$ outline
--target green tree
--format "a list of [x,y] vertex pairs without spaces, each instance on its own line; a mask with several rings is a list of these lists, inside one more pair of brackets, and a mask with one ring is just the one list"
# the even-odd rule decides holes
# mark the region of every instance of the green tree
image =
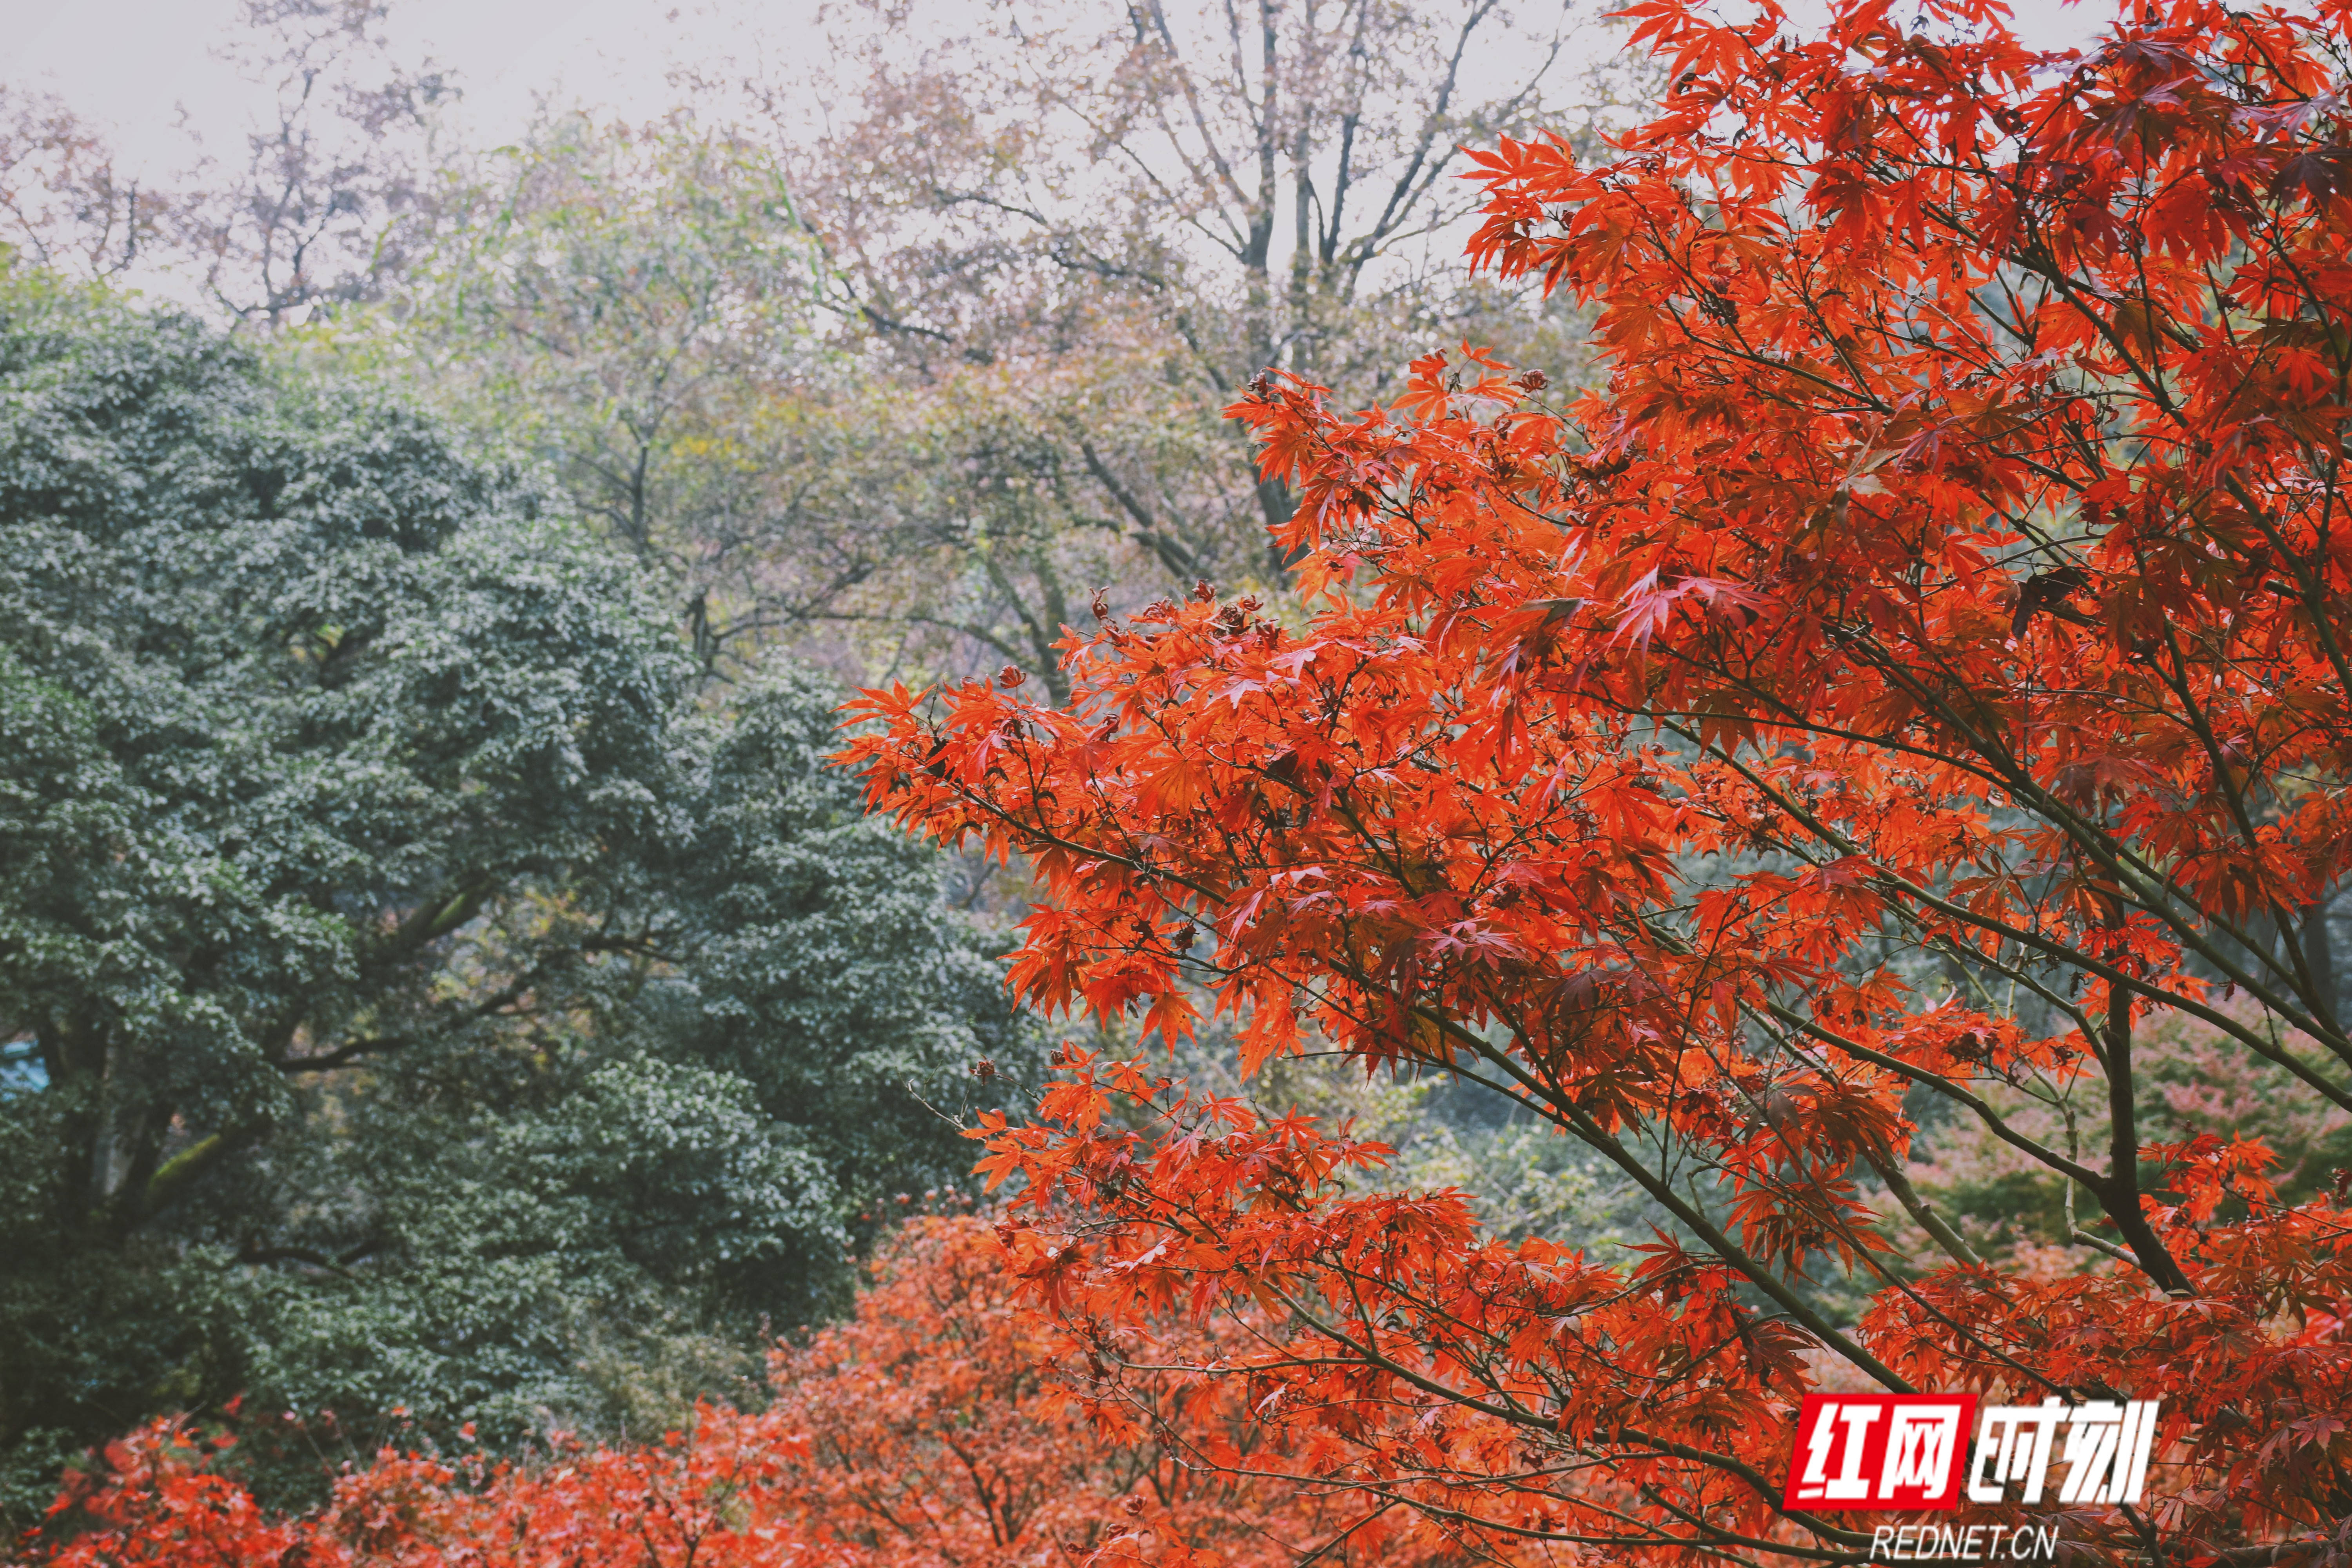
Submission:
[[184,318],[150,314],[25,273],[0,273],[0,1438],[13,1507],[32,1502],[57,1457],[164,1406],[212,1407],[242,1390],[274,1410],[335,1411],[327,1431],[355,1435],[395,1407],[509,1440],[549,1423],[615,1423],[655,1397],[628,1365],[674,1366],[682,1394],[742,1363],[765,1316],[798,1323],[839,1300],[845,1247],[897,1186],[950,1179],[970,1157],[934,1104],[960,1108],[969,1062],[1020,1051],[982,937],[940,905],[938,858],[861,816],[851,782],[824,768],[837,694],[803,671],[751,672],[724,711],[704,709],[671,605],[635,563],[467,458],[378,380],[299,372]]
[[773,157],[740,139],[702,130],[683,116],[645,126],[602,124],[579,112],[547,117],[521,142],[445,170],[441,236],[430,254],[409,271],[398,311],[353,321],[337,338],[348,350],[419,368],[444,405],[461,414],[498,448],[541,468],[569,504],[668,584],[706,672],[736,674],[880,569],[893,549],[889,506],[868,488],[841,480],[862,473],[857,437],[837,422],[807,417],[809,389],[840,380],[813,330],[818,262]]

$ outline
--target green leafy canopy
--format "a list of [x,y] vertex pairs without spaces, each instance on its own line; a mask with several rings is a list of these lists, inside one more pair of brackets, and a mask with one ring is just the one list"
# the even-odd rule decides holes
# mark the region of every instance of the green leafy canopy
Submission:
[[773,667],[713,702],[642,570],[457,449],[379,380],[297,373],[195,323],[16,274],[0,274],[0,1036],[10,1064],[0,1089],[0,1439],[13,1505],[30,1502],[57,1458],[162,1407],[213,1407],[243,1390],[256,1409],[301,1412],[304,1437],[361,1442],[393,1410],[497,1436],[657,1416],[665,1365],[687,1394],[748,1370],[761,1321],[803,1322],[840,1299],[859,1220],[898,1185],[948,1179],[969,1163],[949,1121],[971,1059],[1022,1050],[985,938],[940,905],[936,856],[859,815],[855,789],[827,768],[838,695],[809,671]]

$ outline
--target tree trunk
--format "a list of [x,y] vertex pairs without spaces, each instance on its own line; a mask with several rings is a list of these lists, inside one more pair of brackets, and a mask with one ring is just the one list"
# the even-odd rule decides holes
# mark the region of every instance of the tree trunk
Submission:
[[2329,927],[2328,900],[2325,897],[2302,910],[2300,919],[2304,963],[2313,990],[2309,1002],[2321,1022],[2332,1027],[2336,1026],[2340,1016]]

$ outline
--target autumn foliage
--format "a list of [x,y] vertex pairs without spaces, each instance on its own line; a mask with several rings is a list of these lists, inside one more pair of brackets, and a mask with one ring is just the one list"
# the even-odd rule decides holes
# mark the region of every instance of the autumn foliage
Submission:
[[[1017,684],[867,694],[881,731],[854,743],[875,806],[940,837],[1028,858],[1046,891],[1013,971],[1022,997],[1171,1039],[1230,1013],[1244,1067],[1307,1048],[1477,1080],[1622,1171],[1669,1225],[1630,1267],[1584,1256],[1569,1237],[1496,1241],[1458,1194],[1380,1192],[1378,1146],[1190,1090],[1153,1061],[1068,1048],[1034,1121],[988,1121],[986,1169],[1026,1206],[1008,1246],[1028,1288],[1112,1370],[1144,1360],[1121,1337],[1171,1313],[1266,1325],[1197,1381],[1247,1384],[1270,1468],[1367,1516],[1397,1508],[1479,1550],[1860,1560],[1872,1518],[1783,1510],[1794,1402],[1814,1385],[2163,1402],[2149,1503],[2067,1513],[2069,1551],[2147,1561],[2340,1561],[2352,1542],[2352,1222],[2327,1191],[2284,1202],[2259,1139],[2146,1127],[2135,1043],[2172,1019],[2310,1103],[2352,1109],[2352,1048],[2310,922],[2352,862],[2352,528],[2343,458],[2352,380],[2352,10],[2129,4],[2088,53],[2036,56],[1989,0],[1835,4],[1826,32],[1802,37],[1771,0],[1742,25],[1682,0],[1643,0],[1627,14],[1675,81],[1656,117],[1591,167],[1553,140],[1479,153],[1488,203],[1473,258],[1592,306],[1607,384],[1569,399],[1475,352],[1429,354],[1395,405],[1355,413],[1277,374],[1234,407],[1302,500],[1278,541],[1301,557],[1307,614],[1199,593],[1067,640],[1068,704],[1035,702]],[[2067,1194],[2062,1262],[1981,1252],[1910,1180],[1919,1106],[1937,1100]],[[1857,1321],[1840,1321],[1812,1284],[1845,1274],[1872,1292]]]
[[160,1421],[109,1447],[92,1468],[73,1477],[50,1516],[64,1542],[31,1558],[63,1568],[357,1568],[361,1564],[396,1568],[509,1568],[560,1563],[585,1568],[728,1568],[855,1561],[819,1552],[771,1506],[794,1449],[740,1418],[707,1407],[692,1430],[643,1449],[558,1451],[543,1465],[494,1468],[391,1451],[336,1484],[332,1503],[315,1516],[267,1517],[243,1487],[219,1468],[232,1445],[198,1436],[181,1420]]
[[[68,1480],[35,1560],[53,1568],[1006,1568],[1040,1563],[1157,1564],[1166,1568],[1276,1568],[1347,1531],[1320,1496],[1239,1476],[1251,1427],[1235,1387],[1090,1369],[1078,1342],[1022,1301],[994,1231],[971,1216],[916,1218],[883,1249],[856,1318],[777,1350],[774,1402],[756,1415],[705,1405],[688,1426],[642,1447],[564,1445],[521,1465],[388,1450],[340,1479],[326,1508],[300,1518],[268,1517],[234,1478],[231,1444],[177,1421],[160,1422],[114,1444]],[[1332,1561],[1423,1564],[1441,1543],[1405,1517],[1356,1531]],[[1192,1366],[1239,1350],[1207,1329],[1161,1324],[1154,1351]]]
[[1046,1562],[1276,1568],[1346,1536],[1327,1562],[1423,1564],[1444,1544],[1407,1516],[1365,1527],[1359,1516],[1265,1468],[1242,1382],[1167,1375],[1246,1356],[1268,1327],[1260,1312],[1195,1324],[1179,1317],[1128,1328],[1119,1368],[1108,1364],[1086,1338],[1036,1310],[1011,1271],[1000,1234],[973,1221],[924,1220],[899,1240],[854,1321],[776,1359],[777,1402],[764,1419],[802,1443],[792,1495],[804,1531],[854,1551],[856,1563],[924,1565]]

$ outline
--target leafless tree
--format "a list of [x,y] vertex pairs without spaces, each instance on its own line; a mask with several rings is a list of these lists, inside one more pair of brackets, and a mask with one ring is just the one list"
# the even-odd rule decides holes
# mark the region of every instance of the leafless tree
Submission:
[[414,252],[430,226],[433,177],[432,110],[457,91],[446,72],[397,62],[383,32],[383,0],[246,0],[243,33],[223,53],[268,94],[268,107],[246,134],[243,163],[225,176],[211,163],[199,172],[205,195],[190,204],[179,226],[178,242],[201,268],[205,289],[237,321],[275,327],[307,315],[310,308],[373,298]]
[[1593,72],[1601,37],[1549,0],[1005,0],[964,31],[943,36],[921,5],[847,13],[819,67],[698,85],[717,100],[740,99],[782,152],[802,211],[825,249],[831,306],[868,383],[887,384],[904,426],[891,493],[922,492],[929,545],[916,572],[877,581],[861,616],[876,628],[910,628],[933,664],[1011,659],[1054,681],[1059,628],[1097,584],[1131,604],[1173,584],[1281,583],[1288,561],[1267,539],[1293,506],[1285,484],[1261,479],[1240,428],[1222,412],[1261,371],[1291,370],[1360,404],[1387,397],[1412,356],[1468,338],[1559,376],[1581,360],[1578,324],[1529,294],[1471,278],[1460,258],[1465,218],[1475,203],[1459,148],[1546,126],[1589,124],[1645,85]]
[[85,279],[112,279],[136,267],[169,237],[184,198],[169,189],[146,188],[118,172],[116,154],[102,136],[54,96],[0,86],[0,242],[34,265]]

